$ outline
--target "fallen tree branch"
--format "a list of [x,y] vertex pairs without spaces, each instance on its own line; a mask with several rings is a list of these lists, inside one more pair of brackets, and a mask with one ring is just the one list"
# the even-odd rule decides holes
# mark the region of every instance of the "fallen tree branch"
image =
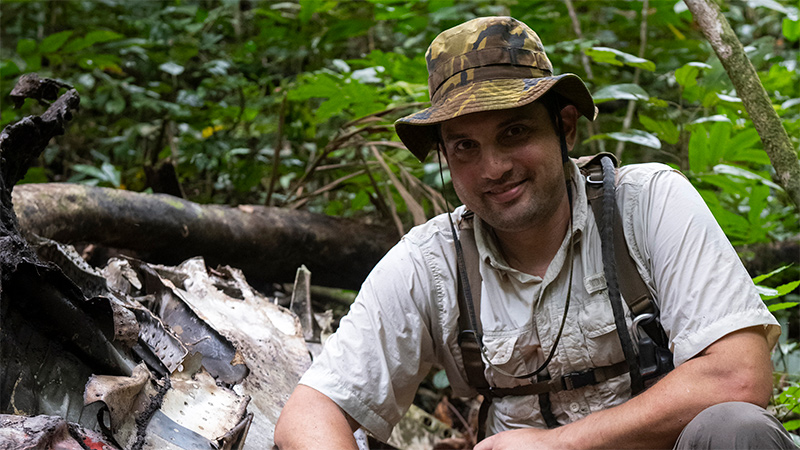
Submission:
[[183,199],[161,194],[144,194],[112,189],[72,184],[49,183],[20,185],[15,189],[13,199],[21,230],[64,243],[93,243],[114,248],[133,250],[149,261],[173,265],[195,256],[203,256],[209,265],[225,264],[240,268],[250,281],[287,282],[294,280],[296,269],[303,263],[312,271],[314,285],[357,289],[373,266],[397,240],[395,232],[382,227],[365,225],[355,221],[283,208],[252,206],[229,207],[216,205],[200,205]]

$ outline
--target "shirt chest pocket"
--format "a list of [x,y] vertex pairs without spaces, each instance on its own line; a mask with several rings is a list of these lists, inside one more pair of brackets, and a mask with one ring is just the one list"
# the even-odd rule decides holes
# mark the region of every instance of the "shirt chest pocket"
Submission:
[[584,339],[587,356],[593,366],[598,367],[610,365],[624,360],[624,354],[621,347],[609,298],[605,280],[602,274],[598,274],[586,278],[585,283],[588,295],[581,305],[578,315],[578,323]]
[[[526,374],[537,368],[541,358],[540,343],[535,328],[531,326],[512,332],[492,333],[487,331],[483,337],[483,342],[486,349],[486,355],[491,363],[504,371],[517,376]],[[497,387],[510,387],[519,385],[520,381],[508,376],[503,375],[490,368],[486,372],[489,383]]]

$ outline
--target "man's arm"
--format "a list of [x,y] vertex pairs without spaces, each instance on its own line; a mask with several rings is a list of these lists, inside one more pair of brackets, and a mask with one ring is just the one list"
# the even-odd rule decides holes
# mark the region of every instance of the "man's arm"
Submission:
[[579,449],[602,448],[672,448],[680,433],[690,420],[707,407],[724,402],[735,401],[749,402],[763,407],[767,405],[772,389],[772,369],[767,341],[761,326],[743,329],[724,336],[696,356],[675,369],[652,387],[622,405],[592,414],[581,420],[552,430],[529,429],[501,432],[479,443],[475,450],[504,449],[575,448]]
[[274,440],[277,447],[282,450],[307,449],[334,449],[339,450],[358,449],[353,434],[360,425],[354,420],[329,398],[318,391],[305,385],[298,385],[283,409],[276,425]]

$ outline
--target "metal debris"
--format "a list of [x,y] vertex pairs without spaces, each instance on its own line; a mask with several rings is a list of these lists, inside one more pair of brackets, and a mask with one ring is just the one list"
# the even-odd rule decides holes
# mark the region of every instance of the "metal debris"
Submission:
[[[210,448],[233,450],[272,449],[274,428],[281,410],[311,360],[311,345],[318,351],[330,330],[332,313],[309,314],[308,277],[295,290],[306,297],[301,307],[312,324],[306,326],[307,337],[297,316],[249,286],[240,271],[227,267],[209,270],[201,258],[191,259],[176,267],[152,265],[132,259],[114,259],[100,272],[84,264],[69,247],[50,242],[40,242],[39,255],[57,263],[65,275],[62,283],[74,283],[75,298],[34,295],[30,299],[49,299],[45,304],[4,304],[0,346],[9,365],[0,374],[0,412],[20,415],[0,417],[0,449],[8,440],[24,449],[43,438],[18,423],[59,423],[39,430],[63,434],[63,429],[97,429],[106,432],[96,449],[167,450]],[[397,448],[430,448],[433,442],[455,435],[445,425],[414,407],[393,434],[390,444]],[[360,431],[359,447],[366,448],[367,440]]]

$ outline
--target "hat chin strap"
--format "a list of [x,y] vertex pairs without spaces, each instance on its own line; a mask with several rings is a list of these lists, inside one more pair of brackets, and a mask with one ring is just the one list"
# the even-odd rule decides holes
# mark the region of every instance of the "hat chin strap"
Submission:
[[568,154],[569,150],[567,145],[561,112],[562,108],[558,96],[554,96],[553,101],[547,108],[551,116],[551,121],[554,125],[555,130],[559,137],[562,164],[570,211],[570,217],[572,217],[573,196],[571,186],[571,166]]

